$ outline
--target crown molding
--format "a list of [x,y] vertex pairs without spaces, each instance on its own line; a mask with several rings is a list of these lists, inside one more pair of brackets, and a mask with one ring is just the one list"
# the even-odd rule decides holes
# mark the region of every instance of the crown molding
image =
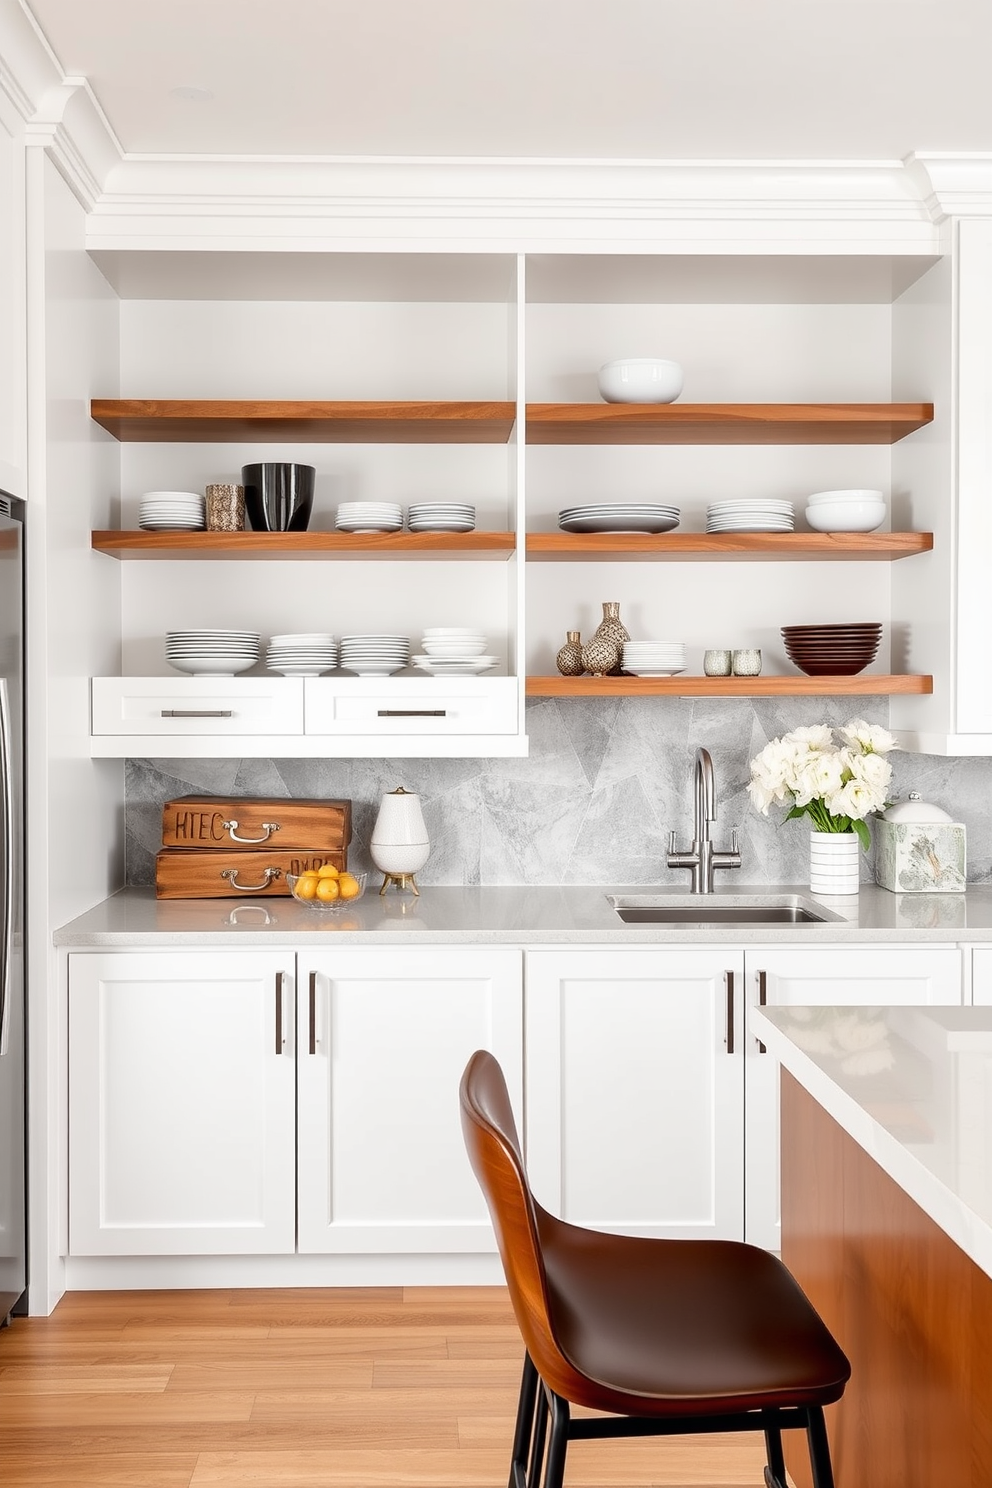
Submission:
[[917,152],[905,158],[907,171],[934,221],[938,223],[952,217],[992,216],[992,153],[953,154],[944,152]]
[[101,198],[103,181],[122,157],[123,153],[86,80],[82,78],[65,78],[46,91],[24,129],[27,146],[44,148],[67,184],[88,213],[94,209]]

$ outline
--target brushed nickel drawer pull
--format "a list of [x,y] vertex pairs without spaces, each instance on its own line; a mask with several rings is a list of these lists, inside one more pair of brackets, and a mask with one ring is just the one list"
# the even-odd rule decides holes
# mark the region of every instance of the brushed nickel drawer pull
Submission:
[[284,1043],[283,1030],[283,984],[284,974],[281,970],[275,973],[275,1055],[282,1055]]
[[271,834],[280,830],[280,823],[263,822],[261,825],[264,831],[262,836],[254,837],[245,837],[237,835],[238,821],[234,819],[222,822],[223,828],[228,831],[230,839],[234,842],[242,844],[256,844],[266,842]]
[[309,1055],[316,1055],[316,984],[317,974],[314,970],[309,973]]
[[[758,985],[758,1006],[762,1008],[766,1007],[767,1003],[767,973],[763,970],[756,972],[756,977]],[[758,1050],[759,1054],[765,1054],[766,1050],[765,1045],[758,1039]]]
[[735,975],[734,971],[729,971],[725,973],[726,989],[726,1046],[728,1055],[733,1055],[734,1051],[734,997]]
[[233,718],[233,710],[205,710],[161,709],[161,718],[189,719],[208,718]]
[[260,891],[269,887],[270,881],[280,876],[282,870],[277,867],[269,867],[263,870],[263,883],[252,885],[243,885],[237,881],[239,870],[235,868],[221,870],[221,876],[229,881],[232,887],[238,891],[248,893]]
[[391,709],[378,709],[377,717],[447,717],[447,709],[411,709],[407,710]]

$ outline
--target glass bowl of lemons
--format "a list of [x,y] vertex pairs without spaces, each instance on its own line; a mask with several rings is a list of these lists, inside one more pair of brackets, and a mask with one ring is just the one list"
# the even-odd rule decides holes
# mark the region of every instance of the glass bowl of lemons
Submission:
[[360,899],[365,891],[367,874],[340,870],[329,863],[320,868],[297,875],[287,874],[286,879],[293,897],[310,908],[319,911],[335,911]]

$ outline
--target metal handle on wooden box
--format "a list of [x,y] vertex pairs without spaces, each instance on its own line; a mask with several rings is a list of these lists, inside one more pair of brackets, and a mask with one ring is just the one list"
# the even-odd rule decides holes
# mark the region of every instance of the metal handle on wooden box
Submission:
[[446,717],[447,709],[411,709],[407,710],[393,709],[378,709],[377,716],[382,718],[393,717]]
[[222,823],[223,828],[228,831],[229,836],[232,841],[240,844],[253,845],[266,842],[271,834],[280,830],[280,823],[263,822],[260,824],[264,830],[263,835],[256,837],[238,836],[237,829],[240,823],[236,820],[232,819]]
[[735,1012],[734,1003],[735,975],[734,971],[727,971],[725,975],[726,991],[726,1050],[731,1056],[734,1052],[734,1016]]
[[317,974],[314,970],[309,973],[309,1055],[316,1055],[316,988]]
[[161,709],[161,718],[190,719],[200,719],[229,718],[233,717],[233,710],[203,710]]
[[282,1055],[285,1042],[283,1030],[283,988],[284,974],[281,970],[275,973],[275,1055]]
[[282,870],[277,867],[269,867],[263,870],[263,882],[259,884],[245,885],[237,882],[239,869],[233,868],[221,870],[221,876],[229,881],[232,888],[245,893],[257,892],[268,888],[272,880],[279,877]]
[[[764,970],[756,972],[756,978],[758,986],[758,1006],[764,1008],[767,1004],[767,974]],[[761,1055],[766,1053],[765,1045],[758,1039],[758,1051]]]

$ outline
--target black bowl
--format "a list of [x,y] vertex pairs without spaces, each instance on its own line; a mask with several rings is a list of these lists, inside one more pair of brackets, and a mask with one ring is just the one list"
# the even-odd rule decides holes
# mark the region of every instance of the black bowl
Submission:
[[313,466],[284,462],[264,462],[242,466],[242,481],[245,491],[245,507],[252,528],[257,531],[304,531],[308,526],[313,500],[316,470]]

